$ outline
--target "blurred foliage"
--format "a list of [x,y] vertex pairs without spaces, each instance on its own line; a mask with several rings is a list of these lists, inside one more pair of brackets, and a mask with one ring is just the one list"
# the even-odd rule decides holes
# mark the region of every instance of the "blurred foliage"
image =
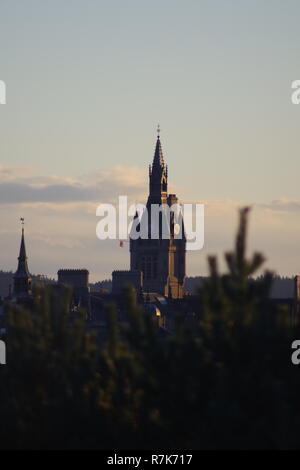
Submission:
[[57,448],[140,449],[287,448],[299,448],[298,424],[300,416],[300,402],[298,398],[300,370],[291,364],[291,342],[300,335],[297,327],[292,329],[288,312],[268,300],[272,282],[272,274],[267,272],[254,283],[249,281],[265,261],[259,253],[250,259],[246,259],[247,208],[240,212],[240,222],[234,251],[225,255],[228,269],[226,274],[220,275],[216,258],[209,258],[210,276],[201,287],[196,305],[196,317],[193,329],[178,315],[174,331],[164,339],[150,316],[144,315],[136,303],[134,294],[129,289],[124,293],[129,319],[126,325],[120,326],[117,321],[116,307],[111,305],[107,307],[108,340],[104,347],[99,347],[95,334],[86,331],[84,313],[70,322],[68,311],[71,293],[66,287],[62,293],[50,286],[35,290],[35,305],[30,311],[11,305],[7,305],[7,365],[0,368],[0,448]]

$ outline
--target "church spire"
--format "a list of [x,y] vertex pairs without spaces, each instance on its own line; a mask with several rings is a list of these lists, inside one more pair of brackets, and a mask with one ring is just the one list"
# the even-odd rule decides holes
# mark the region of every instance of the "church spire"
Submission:
[[21,218],[22,227],[22,231],[20,248],[18,260],[18,265],[17,270],[14,276],[14,291],[16,295],[23,294],[30,294],[31,288],[31,276],[28,267],[27,259],[25,242],[24,227],[24,220],[25,219]]
[[26,248],[25,243],[24,228],[22,225],[22,234],[21,239],[20,250],[18,260],[18,267],[17,272],[18,274],[22,274],[27,276],[31,276],[30,275],[27,262]]

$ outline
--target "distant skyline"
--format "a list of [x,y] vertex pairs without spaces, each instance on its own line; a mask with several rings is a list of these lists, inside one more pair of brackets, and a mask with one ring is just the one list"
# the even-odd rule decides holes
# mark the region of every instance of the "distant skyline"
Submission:
[[97,204],[103,201],[113,202],[121,194],[127,194],[134,200],[145,201],[148,188],[148,165],[153,159],[157,123],[161,124],[161,138],[171,186],[183,201],[205,202],[206,206],[205,250],[187,258],[187,275],[206,275],[207,254],[224,252],[232,247],[237,221],[237,208],[246,204],[253,205],[250,226],[249,248],[264,252],[268,259],[267,267],[283,275],[300,274],[300,196],[299,181],[300,167],[299,148],[300,106],[291,105],[291,82],[300,78],[299,55],[300,32],[299,27],[300,4],[295,0],[287,0],[284,5],[277,0],[207,1],[145,0],[42,2],[35,0],[2,0],[0,24],[0,79],[7,84],[7,104],[0,107],[0,270],[15,270],[20,237],[19,217],[26,217],[26,239],[31,273],[54,275],[60,267],[87,267],[93,281],[109,277],[112,270],[129,266],[128,248],[119,249],[117,242],[100,242],[95,236]]

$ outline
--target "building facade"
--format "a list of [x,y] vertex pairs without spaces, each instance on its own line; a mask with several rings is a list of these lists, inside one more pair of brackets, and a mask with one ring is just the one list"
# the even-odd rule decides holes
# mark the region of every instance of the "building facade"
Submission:
[[[185,259],[186,257],[186,241],[183,224],[176,223],[173,214],[169,215],[169,209],[174,205],[178,204],[178,200],[175,194],[168,194],[168,169],[164,161],[160,137],[158,134],[153,162],[149,169],[149,194],[146,206],[147,210],[140,218],[136,215],[136,224],[135,228],[138,232],[142,226],[147,227],[148,237],[144,238],[130,239],[130,267],[132,271],[141,271],[143,275],[143,288],[144,292],[155,292],[164,296],[175,299],[182,298],[184,293],[184,283],[186,267]],[[158,217],[154,218],[152,209],[155,205],[160,207]],[[165,236],[165,227],[168,227],[168,237]]]

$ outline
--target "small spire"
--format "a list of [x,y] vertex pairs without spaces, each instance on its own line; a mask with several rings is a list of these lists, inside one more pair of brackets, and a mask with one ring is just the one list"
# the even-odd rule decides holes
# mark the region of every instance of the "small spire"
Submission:
[[160,139],[160,134],[161,130],[160,125],[158,125],[157,132],[157,139],[154,157],[152,168],[153,169],[156,167],[164,167],[164,160],[163,156],[162,147]]

